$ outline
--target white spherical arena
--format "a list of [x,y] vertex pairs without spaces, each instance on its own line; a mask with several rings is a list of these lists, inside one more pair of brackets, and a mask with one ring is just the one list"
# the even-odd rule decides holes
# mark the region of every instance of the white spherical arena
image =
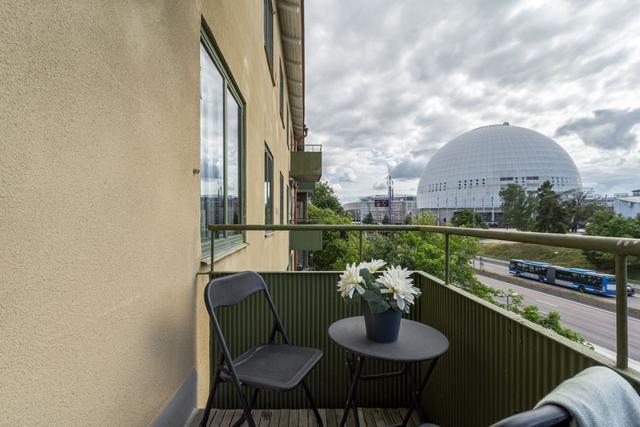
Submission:
[[499,191],[509,184],[517,184],[522,186],[529,192],[533,193],[545,181],[550,181],[558,192],[581,188],[581,178],[576,166],[567,152],[553,140],[533,130],[507,124],[479,127],[455,138],[438,150],[429,161],[419,181],[417,199],[418,209],[431,211],[442,221],[449,221],[454,211],[464,209],[472,209],[482,214],[486,222],[496,223],[501,216]]

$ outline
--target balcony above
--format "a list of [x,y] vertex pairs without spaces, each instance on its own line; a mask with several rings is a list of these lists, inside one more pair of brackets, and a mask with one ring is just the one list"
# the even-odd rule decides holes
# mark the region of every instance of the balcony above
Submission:
[[[297,181],[304,181],[315,182],[319,181],[322,175],[322,153],[320,145],[305,145],[302,151],[295,151],[291,153],[290,176]],[[309,188],[308,184],[305,188]]]

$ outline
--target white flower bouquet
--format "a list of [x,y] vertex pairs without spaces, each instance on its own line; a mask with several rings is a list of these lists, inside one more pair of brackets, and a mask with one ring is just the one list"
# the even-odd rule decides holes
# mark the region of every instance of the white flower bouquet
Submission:
[[355,263],[347,265],[345,270],[340,276],[340,280],[337,285],[338,291],[343,298],[348,300],[361,299],[366,302],[371,312],[375,314],[391,310],[402,313],[409,313],[411,305],[415,304],[415,298],[420,297],[420,290],[413,286],[413,281],[408,270],[399,266],[391,266],[382,272],[382,268],[387,264],[382,260],[373,260],[356,265]]

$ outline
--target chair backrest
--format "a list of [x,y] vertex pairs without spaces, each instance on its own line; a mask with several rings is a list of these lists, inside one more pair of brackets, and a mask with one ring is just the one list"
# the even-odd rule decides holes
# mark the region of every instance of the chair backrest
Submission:
[[497,423],[492,425],[492,427],[562,427],[569,426],[572,418],[571,414],[563,408],[559,406],[550,404],[546,404],[538,408],[523,412],[502,420]]
[[212,309],[223,306],[229,306],[238,304],[248,297],[256,292],[267,291],[266,284],[260,275],[254,272],[242,272],[210,280],[205,290],[205,302],[208,309]]
[[275,337],[276,332],[280,332],[286,344],[290,344],[287,334],[265,282],[261,276],[254,272],[242,272],[214,279],[209,282],[205,289],[205,304],[213,324],[215,334],[222,348],[222,352],[228,361],[232,360],[222,329],[215,311],[216,308],[221,307],[232,306],[240,303],[253,294],[257,292],[262,292],[267,300],[270,309],[275,321],[269,340],[270,343]]

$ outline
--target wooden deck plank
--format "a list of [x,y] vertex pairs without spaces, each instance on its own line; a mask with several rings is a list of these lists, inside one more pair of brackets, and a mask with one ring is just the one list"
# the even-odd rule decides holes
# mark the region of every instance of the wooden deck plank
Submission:
[[269,424],[269,427],[279,427],[280,425],[280,417],[281,411],[279,410],[272,410],[271,412],[271,416]]
[[[318,409],[323,425],[324,426],[328,426],[327,410],[325,409]],[[310,418],[309,425],[309,426],[313,426],[317,425],[315,418],[315,417],[312,412],[312,415],[310,415],[314,418]],[[310,421],[313,420],[313,422]]]
[[[253,411],[252,414],[258,427],[313,427],[317,425],[312,409],[289,409],[275,410],[263,409]],[[361,427],[385,427],[399,424],[406,413],[406,408],[358,408],[360,423]],[[225,410],[215,409],[211,412],[209,427],[231,427],[242,415],[242,410]],[[343,413],[343,409],[318,409],[325,427],[337,427]],[[420,424],[417,414],[413,412],[408,426],[416,426]],[[204,411],[200,412],[192,421],[192,426],[197,426]],[[347,419],[347,426],[355,426],[352,410]],[[246,421],[242,426],[247,426]]]
[[297,427],[299,424],[299,414],[298,410],[292,409],[293,410],[288,410],[289,416],[289,422],[288,426],[291,427]]
[[382,410],[383,416],[384,414],[385,425],[393,425],[395,421],[395,417],[394,415],[389,408],[383,408]]
[[264,409],[265,410],[261,410],[260,418],[256,420],[257,426],[260,427],[268,427],[271,416],[272,411]]
[[379,408],[373,408],[373,414],[374,424],[371,425],[377,427],[382,427],[386,426],[386,423],[381,409]]
[[212,419],[209,425],[213,427],[213,426],[217,426],[221,425],[225,414],[225,411],[221,410],[214,410],[212,413]]
[[279,419],[279,424],[276,425],[279,427],[288,427],[289,425],[289,411],[287,410],[280,410],[279,413],[280,418]]
[[337,427],[337,423],[335,410],[333,409],[327,409],[325,410],[326,414],[326,419],[327,421],[325,425],[328,427]]
[[370,426],[376,427],[375,426],[374,413],[374,409],[372,408],[363,408],[364,423],[367,427]]

